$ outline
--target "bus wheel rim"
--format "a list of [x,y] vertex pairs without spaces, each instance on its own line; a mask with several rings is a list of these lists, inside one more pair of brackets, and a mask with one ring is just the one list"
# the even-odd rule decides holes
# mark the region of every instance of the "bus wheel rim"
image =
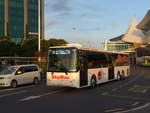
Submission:
[[97,84],[96,83],[95,79],[92,79],[91,82],[92,87],[93,87]]

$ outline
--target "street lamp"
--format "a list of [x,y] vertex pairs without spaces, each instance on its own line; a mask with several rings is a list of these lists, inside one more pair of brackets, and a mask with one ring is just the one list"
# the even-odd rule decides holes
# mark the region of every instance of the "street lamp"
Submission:
[[39,54],[38,61],[41,61],[41,56],[40,55],[41,49],[40,38],[41,34],[40,36],[41,32],[41,26],[40,28],[41,24],[40,26],[41,22],[39,21],[41,21],[40,10],[41,8],[40,3],[41,5],[40,0],[38,0],[38,50]]
[[40,26],[41,22],[41,18],[40,14],[42,14],[40,12],[41,8],[40,3],[41,5],[40,0],[38,0],[38,33],[34,32],[29,32],[28,34],[34,35],[38,35],[38,54],[39,52],[38,60],[40,63],[41,59],[40,53],[41,51],[41,44],[40,40],[41,32],[41,26],[40,28],[41,24]]

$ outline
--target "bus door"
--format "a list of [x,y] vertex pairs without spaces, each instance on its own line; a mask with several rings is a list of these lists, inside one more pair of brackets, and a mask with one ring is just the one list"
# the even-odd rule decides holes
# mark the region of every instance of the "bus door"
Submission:
[[108,80],[111,80],[115,78],[114,73],[114,68],[116,60],[115,60],[117,56],[118,55],[108,54]]
[[79,54],[79,62],[80,76],[80,87],[83,86],[84,86],[88,84],[88,75],[87,72],[88,74],[87,70],[88,72],[87,66],[87,62],[86,53],[84,51],[80,51]]
[[114,77],[114,67],[110,67],[109,69],[108,67],[108,80],[110,80],[114,79],[115,75]]
[[110,80],[114,79],[114,66],[112,66],[108,68],[108,80]]

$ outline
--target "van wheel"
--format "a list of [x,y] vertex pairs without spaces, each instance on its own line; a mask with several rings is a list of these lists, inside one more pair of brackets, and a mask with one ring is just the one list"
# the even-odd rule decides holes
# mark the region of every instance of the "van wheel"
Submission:
[[36,85],[37,85],[39,81],[38,82],[38,78],[34,78],[33,84],[34,83]]
[[17,81],[15,80],[14,79],[11,83],[11,87],[14,88],[18,87],[17,86]]
[[95,88],[97,84],[96,77],[93,76],[91,79],[91,88]]

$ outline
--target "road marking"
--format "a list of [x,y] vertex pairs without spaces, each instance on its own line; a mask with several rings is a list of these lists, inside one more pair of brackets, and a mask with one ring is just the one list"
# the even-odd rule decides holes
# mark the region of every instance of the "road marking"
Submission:
[[145,77],[144,75],[144,79],[150,79],[150,75],[146,75]]
[[150,102],[150,99],[148,98],[142,98],[129,96],[125,96],[115,95],[104,94],[106,95],[101,95],[103,96],[107,96],[120,98],[125,98],[137,100],[147,101]]
[[31,86],[24,87],[18,88],[14,88],[4,89],[0,89],[0,93],[1,92],[13,91],[17,90],[30,88],[35,86],[33,85]]
[[21,99],[18,100],[21,101],[24,102],[22,101],[27,101],[36,99],[46,96],[58,93],[63,91],[67,89],[62,89],[60,90],[53,91],[43,94],[39,95],[35,95],[31,96]]
[[105,92],[100,95],[104,95],[104,96],[109,94],[107,93],[109,92]]
[[123,110],[123,108],[116,108],[114,109],[107,110],[103,111],[108,113],[109,112],[114,112]]
[[139,102],[136,102],[131,105],[134,106],[135,106],[139,104]]
[[112,91],[116,91],[117,89],[118,88],[114,88],[113,90],[112,88]]
[[136,85],[133,85],[135,86],[127,90],[130,91],[137,93],[146,93],[150,88],[149,86]]
[[14,95],[24,93],[28,91],[24,90],[23,91],[19,91],[19,92],[12,93],[1,95],[0,94],[0,98],[6,97]]
[[133,82],[137,79],[141,77],[142,75],[143,77],[142,73],[143,75],[145,73],[145,69],[144,71],[142,71],[141,75],[140,75],[131,80],[124,84],[124,85],[128,85]]
[[148,103],[142,106],[138,107],[128,110],[124,111],[114,112],[115,113],[125,113],[135,111],[140,110],[149,106],[150,106],[150,103]]

